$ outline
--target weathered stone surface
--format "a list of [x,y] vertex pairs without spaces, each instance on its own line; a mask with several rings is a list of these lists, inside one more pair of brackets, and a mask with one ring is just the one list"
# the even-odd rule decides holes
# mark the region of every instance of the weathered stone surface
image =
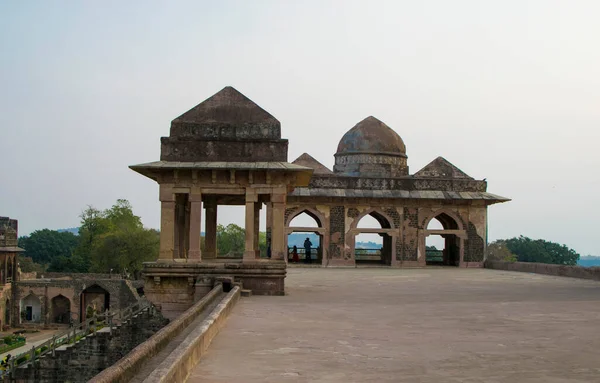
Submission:
[[227,323],[189,379],[188,383],[228,382],[232,383],[277,382],[415,382],[428,383],[451,382],[508,382],[531,383],[560,382],[598,382],[598,353],[600,337],[597,330],[600,313],[600,283],[595,281],[481,269],[433,268],[413,270],[383,269],[290,269],[287,281],[288,295],[275,299],[253,297],[242,299],[236,306]]

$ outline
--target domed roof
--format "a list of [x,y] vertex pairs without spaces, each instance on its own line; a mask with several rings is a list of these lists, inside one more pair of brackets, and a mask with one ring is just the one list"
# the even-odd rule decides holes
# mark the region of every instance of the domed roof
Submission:
[[373,116],[369,116],[357,124],[344,135],[340,141],[338,147],[336,154],[362,153],[379,154],[406,155],[406,147],[401,137],[392,129],[384,123]]

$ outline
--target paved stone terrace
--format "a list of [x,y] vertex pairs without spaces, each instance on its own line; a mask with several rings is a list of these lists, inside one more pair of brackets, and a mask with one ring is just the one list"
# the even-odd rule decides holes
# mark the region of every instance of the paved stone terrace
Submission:
[[188,381],[196,383],[251,382],[506,382],[600,382],[600,282],[568,278],[491,270],[446,268],[442,269],[290,269],[286,280],[288,296],[282,297],[253,296],[240,301],[222,331],[216,338]]

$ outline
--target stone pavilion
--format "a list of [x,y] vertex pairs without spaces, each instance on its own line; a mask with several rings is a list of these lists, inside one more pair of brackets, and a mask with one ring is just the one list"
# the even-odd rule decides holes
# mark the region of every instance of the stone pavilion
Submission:
[[[368,117],[349,130],[339,142],[333,172],[306,153],[292,163],[287,162],[288,141],[281,138],[281,126],[278,120],[232,87],[227,87],[172,121],[169,136],[161,139],[160,161],[131,166],[133,170],[158,182],[161,207],[160,255],[157,261],[145,265],[145,295],[168,311],[183,311],[202,295],[215,278],[230,277],[257,294],[284,295],[284,280],[288,256],[287,235],[293,232],[314,232],[320,236],[319,257],[322,266],[356,266],[355,238],[358,233],[375,233],[383,236],[383,245],[376,261],[380,264],[395,267],[421,267],[426,265],[425,238],[430,235],[443,235],[446,243],[442,264],[466,267],[482,267],[486,244],[487,206],[509,199],[486,192],[487,182],[472,178],[440,156],[415,174],[409,174],[406,147],[401,137],[392,129],[374,117]],[[227,260],[218,258],[216,242],[217,214],[219,205],[245,205],[245,251],[241,260]],[[260,258],[258,248],[260,210],[266,209],[267,244],[271,258]],[[317,222],[317,227],[293,227],[290,221],[304,212]],[[358,223],[365,215],[375,217],[381,228],[360,229]],[[444,229],[432,230],[427,226],[433,218],[442,223]],[[205,245],[201,250],[201,225],[204,221]]]

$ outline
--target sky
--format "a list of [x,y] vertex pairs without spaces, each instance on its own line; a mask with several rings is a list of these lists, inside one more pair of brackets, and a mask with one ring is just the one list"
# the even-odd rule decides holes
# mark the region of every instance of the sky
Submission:
[[[19,219],[21,236],[42,228],[55,229],[78,226],[80,213],[88,204],[104,210],[120,198],[128,199],[147,227],[159,228],[160,215],[157,184],[128,169],[128,165],[159,160],[160,137],[168,135],[171,120],[230,84],[280,120],[283,137],[289,139],[289,161],[306,151],[331,169],[338,142],[345,132],[368,115],[376,116],[401,135],[407,147],[408,163],[412,174],[440,155],[476,179],[487,179],[489,192],[512,198],[512,202],[489,207],[489,241],[521,235],[567,244],[583,255],[600,254],[596,218],[600,212],[596,196],[600,188],[598,143],[600,139],[600,2],[595,0],[413,1],[208,1],[0,2],[0,152],[4,160],[0,166],[0,215]],[[219,221],[243,224],[242,209],[220,210]]]

